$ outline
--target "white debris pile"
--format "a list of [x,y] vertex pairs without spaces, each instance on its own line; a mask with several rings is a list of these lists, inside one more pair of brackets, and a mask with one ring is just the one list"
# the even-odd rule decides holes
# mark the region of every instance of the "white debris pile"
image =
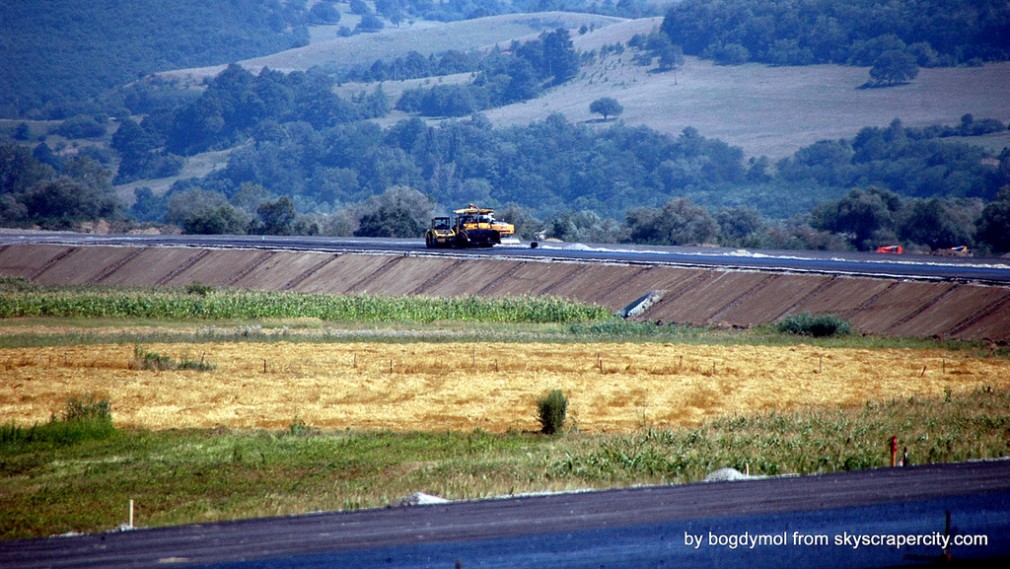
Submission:
[[419,506],[441,504],[449,502],[449,500],[436,496],[423,493],[424,492],[415,492],[393,504],[398,507]]
[[749,480],[763,477],[760,477],[742,473],[736,469],[727,467],[719,469],[710,473],[704,480],[706,482],[732,481],[743,480]]

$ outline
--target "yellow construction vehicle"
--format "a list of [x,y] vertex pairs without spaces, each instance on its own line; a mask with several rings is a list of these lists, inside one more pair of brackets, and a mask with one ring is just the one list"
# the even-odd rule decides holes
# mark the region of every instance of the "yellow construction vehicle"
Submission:
[[489,247],[501,243],[503,238],[513,238],[515,233],[514,225],[495,219],[493,209],[479,207],[470,203],[466,208],[455,210],[453,218],[443,216],[432,218],[430,226],[424,235],[427,248],[446,247]]

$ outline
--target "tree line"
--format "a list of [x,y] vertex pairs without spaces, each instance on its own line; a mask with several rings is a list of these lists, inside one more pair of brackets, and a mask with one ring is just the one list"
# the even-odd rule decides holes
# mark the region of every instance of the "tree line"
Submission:
[[[305,74],[290,76],[266,70],[256,76],[233,65],[199,99],[170,112],[149,114],[140,124],[123,116],[110,142],[119,159],[116,183],[175,174],[181,167],[182,155],[209,148],[233,148],[227,166],[203,179],[179,182],[180,191],[196,185],[230,198],[248,181],[275,196],[290,195],[301,212],[329,212],[397,186],[413,187],[447,205],[476,200],[498,204],[513,203],[543,215],[563,209],[592,210],[607,218],[619,218],[632,207],[658,205],[671,198],[684,197],[711,209],[748,204],[770,217],[786,218],[857,187],[880,187],[908,197],[978,198],[989,202],[1009,179],[1006,153],[991,157],[980,147],[943,138],[984,134],[1007,129],[1001,121],[964,115],[959,124],[906,129],[898,119],[886,127],[865,127],[853,139],[823,140],[808,146],[774,164],[764,157],[745,159],[741,150],[687,128],[676,137],[618,123],[604,129],[573,123],[558,114],[528,125],[496,130],[480,115],[431,127],[418,119],[404,120],[386,129],[354,118],[382,106],[382,92],[342,102],[346,118],[330,110],[311,120],[292,112],[318,88],[333,97],[323,76],[320,88]],[[104,134],[108,122],[74,116],[55,129],[67,136]],[[138,218],[158,222],[165,211],[157,199],[142,196]],[[90,144],[76,152],[110,168],[115,156]],[[44,142],[33,151],[40,161],[58,169],[60,160]],[[18,128],[16,135],[27,141],[27,128]],[[306,95],[298,95],[298,88],[307,85]]]
[[515,40],[506,51],[496,47],[480,59],[475,71],[476,77],[468,84],[440,85],[410,89],[403,93],[395,105],[398,110],[429,116],[465,116],[474,112],[534,98],[546,88],[563,83],[577,76],[580,66],[580,56],[574,49],[568,30],[559,28],[551,32],[543,32],[538,39],[521,43]]
[[[901,243],[914,252],[940,251],[961,245],[996,253],[1010,251],[1010,151],[1003,151],[997,171],[1001,171],[1004,184],[988,202],[979,198],[906,196],[878,187],[856,188],[788,218],[771,218],[749,205],[705,206],[684,197],[668,196],[654,205],[633,205],[617,216],[601,216],[597,211],[578,207],[579,201],[557,205],[552,213],[511,202],[500,208],[501,217],[515,223],[521,235],[529,240],[552,237],[568,241],[609,242],[679,245],[712,243],[730,247],[870,250],[881,245]],[[22,227],[33,225],[48,229],[74,229],[82,222],[106,218],[129,225],[145,219],[174,224],[191,234],[287,234],[416,237],[422,233],[430,216],[450,203],[405,185],[393,185],[376,194],[323,211],[304,209],[304,195],[280,195],[255,182],[244,181],[232,192],[212,178],[179,184],[161,198],[145,187],[136,191],[136,203],[127,213],[118,202],[110,184],[111,173],[99,163],[84,156],[60,160],[53,167],[22,145],[0,144],[0,225]],[[485,204],[498,202],[487,194]]]

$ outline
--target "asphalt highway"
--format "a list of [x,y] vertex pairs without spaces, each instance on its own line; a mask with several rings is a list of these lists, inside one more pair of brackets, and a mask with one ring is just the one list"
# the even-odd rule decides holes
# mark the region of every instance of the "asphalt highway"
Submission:
[[972,282],[1004,285],[1010,283],[1010,259],[911,255],[890,255],[869,253],[802,251],[768,251],[706,247],[682,247],[615,245],[593,245],[545,242],[533,249],[527,244],[508,245],[485,249],[455,249],[427,250],[422,239],[396,239],[329,237],[101,235],[48,232],[0,232],[0,244],[29,243],[51,243],[71,245],[107,245],[256,248],[337,252],[387,252],[397,254],[422,255],[491,256],[545,260],[592,261],[618,263],[635,263],[693,267],[713,267],[784,272]]
[[826,475],[708,483],[535,496],[194,525],[0,543],[0,566],[9,569],[38,568],[122,568],[172,566],[230,568],[419,567],[580,567],[899,567],[933,563],[1010,560],[1010,461],[997,461],[882,469]]

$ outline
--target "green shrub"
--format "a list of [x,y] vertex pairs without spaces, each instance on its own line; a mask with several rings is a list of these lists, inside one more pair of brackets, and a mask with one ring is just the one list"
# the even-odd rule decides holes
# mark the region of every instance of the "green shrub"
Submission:
[[179,365],[168,357],[152,352],[147,351],[140,344],[136,344],[134,352],[134,359],[130,365],[130,369],[137,369],[159,371],[176,369]]
[[81,397],[72,397],[68,399],[60,413],[53,413],[48,423],[41,425],[37,424],[27,428],[11,423],[0,426],[0,444],[6,445],[11,444],[49,443],[61,445],[68,445],[87,439],[97,439],[109,437],[115,430],[112,420],[111,406],[108,400],[96,398],[89,393]]
[[206,296],[214,291],[214,287],[197,281],[194,281],[185,287],[185,292],[188,294],[202,296]]
[[557,433],[561,431],[565,424],[568,404],[568,400],[562,391],[556,389],[551,391],[537,402],[538,410],[538,417],[541,427],[541,432],[549,435]]
[[840,317],[828,314],[816,315],[804,312],[787,316],[776,323],[776,328],[779,332],[820,338],[850,334],[852,330],[850,324]]
[[193,360],[184,356],[182,360],[178,364],[177,369],[183,370],[206,371],[210,371],[214,369],[214,365],[205,361],[205,356],[202,354],[199,360]]
[[17,276],[9,276],[5,275],[0,277],[0,292],[25,292],[37,290],[38,286],[26,278]]
[[569,332],[576,335],[601,336],[610,337],[633,338],[652,337],[670,333],[672,327],[659,325],[651,322],[641,322],[615,317],[605,320],[573,323],[568,326]]
[[96,399],[92,394],[88,393],[81,397],[72,397],[67,400],[61,414],[60,419],[65,422],[97,421],[102,422],[111,422],[111,406],[108,400],[104,399]]
[[199,360],[190,359],[185,355],[182,360],[178,362],[169,357],[153,352],[148,351],[139,344],[136,344],[134,352],[134,358],[131,362],[129,368],[134,369],[159,371],[170,370],[183,370],[210,371],[214,369],[214,365],[206,361],[203,354]]

